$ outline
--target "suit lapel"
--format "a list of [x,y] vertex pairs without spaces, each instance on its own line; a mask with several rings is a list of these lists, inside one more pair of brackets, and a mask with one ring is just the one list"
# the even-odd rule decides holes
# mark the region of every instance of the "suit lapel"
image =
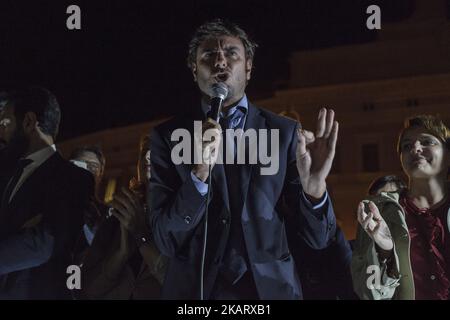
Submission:
[[42,203],[42,199],[50,192],[47,188],[50,178],[48,173],[54,171],[56,161],[61,158],[59,154],[55,153],[43,163],[27,178],[16,192],[9,203],[1,210],[0,219],[0,234],[5,234],[13,232],[22,226],[27,221],[34,216],[43,213],[35,210],[43,210],[39,204]]
[[21,198],[25,195],[29,196],[36,192],[36,190],[40,190],[43,186],[38,183],[48,183],[42,177],[48,173],[53,171],[55,162],[60,156],[58,152],[56,152],[52,155],[37,168],[31,174],[23,183],[13,196],[10,202],[11,207],[16,201],[22,201]]
[[222,199],[226,208],[227,208],[228,212],[230,212],[230,207],[228,190],[226,177],[225,173],[224,166],[223,164],[216,164],[213,169],[212,173],[213,185],[218,186],[214,189],[221,192],[215,192],[217,193],[213,196],[220,196]]
[[[247,144],[246,149],[246,163],[238,166],[240,169],[240,189],[239,191],[242,196],[241,200],[240,209],[242,212],[242,208],[246,200],[251,181],[253,170],[254,164],[249,163],[249,147]],[[249,103],[248,110],[248,114],[245,125],[244,132],[249,129],[254,129],[258,134],[258,130],[266,128],[265,119],[260,115],[260,111],[255,107]],[[255,148],[254,151],[258,151]]]
[[[218,191],[214,196],[220,196],[229,213],[230,212],[229,193],[225,171],[223,164],[217,163],[212,170],[212,177],[214,189]],[[239,176],[240,184],[233,191],[241,195],[239,207],[241,211],[246,200],[251,181],[252,174],[252,170],[255,165],[249,164],[248,148],[246,148],[246,163],[238,166],[239,168]],[[260,111],[255,107],[249,103],[247,117],[244,130],[253,129],[258,132],[258,129],[262,129],[266,128],[265,119],[260,115]],[[190,121],[187,122],[187,130],[191,133],[191,137],[193,137],[193,121],[196,120],[200,121],[204,119],[204,116],[201,112],[201,110],[197,110],[192,116]],[[190,173],[190,167],[186,166],[186,167]],[[194,141],[192,141],[192,148],[194,144]]]

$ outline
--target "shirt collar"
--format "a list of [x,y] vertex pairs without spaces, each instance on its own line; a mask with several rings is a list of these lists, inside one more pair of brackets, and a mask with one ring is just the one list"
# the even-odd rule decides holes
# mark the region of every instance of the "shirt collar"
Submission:
[[[237,108],[240,108],[245,110],[245,113],[247,113],[248,109],[248,100],[245,94],[244,95],[234,107],[228,110],[227,114],[225,116],[227,117],[235,112]],[[211,108],[211,106],[202,100],[202,105],[201,105],[203,113],[206,115],[209,111]]]
[[56,148],[54,143],[37,151],[33,153],[26,157],[26,159],[29,159],[33,161],[32,165],[35,166],[39,166],[49,158],[56,152]]

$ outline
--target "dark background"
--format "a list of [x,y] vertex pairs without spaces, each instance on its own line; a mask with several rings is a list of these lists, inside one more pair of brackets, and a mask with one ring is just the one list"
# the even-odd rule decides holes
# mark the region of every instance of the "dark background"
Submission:
[[[35,84],[45,86],[56,94],[62,107],[63,117],[59,139],[69,138],[93,131],[147,121],[179,112],[184,109],[196,107],[198,93],[186,64],[187,44],[196,27],[209,19],[220,17],[237,22],[259,45],[255,58],[255,68],[248,90],[249,97],[254,99],[271,95],[275,89],[284,87],[288,78],[288,58],[291,51],[314,49],[346,44],[368,42],[376,39],[377,32],[366,29],[366,8],[371,4],[380,5],[382,12],[382,22],[399,21],[408,17],[414,9],[414,0],[393,0],[375,1],[357,0],[237,1],[115,1],[111,0],[71,1],[2,1],[0,3],[0,88],[7,89],[26,84]],[[66,27],[66,9],[71,3],[81,7],[81,30],[70,31]]]

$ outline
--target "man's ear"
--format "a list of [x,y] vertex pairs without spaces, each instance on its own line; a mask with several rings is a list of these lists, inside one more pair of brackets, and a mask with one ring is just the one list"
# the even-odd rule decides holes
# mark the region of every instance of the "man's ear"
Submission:
[[246,79],[248,82],[251,78],[251,74],[253,62],[252,59],[247,59],[246,64]]
[[24,117],[23,124],[22,122],[23,126],[24,132],[28,134],[32,133],[37,127],[38,123],[36,115],[34,112],[27,112]]
[[194,82],[197,82],[197,69],[196,64],[191,64],[191,71],[193,76]]

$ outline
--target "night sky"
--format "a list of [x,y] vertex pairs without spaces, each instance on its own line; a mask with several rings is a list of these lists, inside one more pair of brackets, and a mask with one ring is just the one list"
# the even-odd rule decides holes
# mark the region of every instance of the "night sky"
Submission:
[[[378,33],[366,29],[366,7],[371,4],[378,4],[382,11],[382,21],[400,21],[410,15],[414,7],[414,0],[393,0],[376,1],[356,0],[326,1],[318,0],[298,1],[215,1],[115,1],[111,0],[69,1],[11,1],[1,0],[0,5],[0,88],[7,89],[18,85],[33,84],[45,86],[57,95],[63,115],[59,139],[65,139],[94,131],[142,122],[177,113],[184,109],[196,107],[198,103],[198,91],[186,66],[186,52],[188,42],[196,27],[208,20],[219,17],[237,22],[259,45],[255,57],[255,67],[248,90],[250,98],[270,96],[274,90],[282,88],[289,77],[288,62],[289,53],[296,50],[306,50],[346,44],[369,42],[376,39]],[[70,31],[66,29],[66,9],[71,3],[81,6],[82,30]]]

